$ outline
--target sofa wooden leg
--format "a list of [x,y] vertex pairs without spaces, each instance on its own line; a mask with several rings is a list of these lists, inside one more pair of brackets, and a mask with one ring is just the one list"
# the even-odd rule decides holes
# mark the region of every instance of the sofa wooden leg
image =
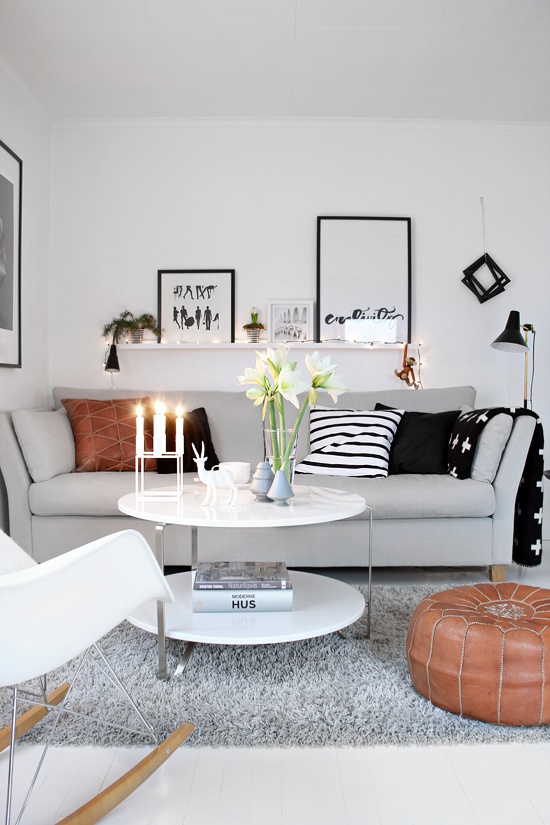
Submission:
[[506,581],[507,565],[491,565],[489,569],[489,574],[491,582],[497,583]]

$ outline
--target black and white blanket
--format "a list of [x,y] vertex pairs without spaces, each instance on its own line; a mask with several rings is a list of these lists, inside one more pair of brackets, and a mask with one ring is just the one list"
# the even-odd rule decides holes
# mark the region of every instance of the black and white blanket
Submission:
[[[522,566],[533,567],[541,564],[542,556],[543,473],[544,469],[544,459],[543,455],[544,439],[543,428],[537,414],[530,410],[522,408],[505,408],[501,407],[475,410],[461,415],[454,426],[449,446],[449,472],[458,478],[469,478],[478,438],[486,423],[496,415],[504,413],[516,418],[522,415],[528,415],[536,418],[536,424],[516,497],[516,504],[514,524],[513,561]],[[461,449],[465,442],[470,446],[468,450]]]

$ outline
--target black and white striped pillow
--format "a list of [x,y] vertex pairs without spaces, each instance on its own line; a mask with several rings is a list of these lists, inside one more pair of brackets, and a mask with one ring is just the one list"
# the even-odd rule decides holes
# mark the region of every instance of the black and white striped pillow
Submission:
[[310,411],[310,446],[311,452],[295,469],[296,473],[341,476],[372,477],[387,477],[390,447],[404,411],[400,410],[369,411],[316,407]]

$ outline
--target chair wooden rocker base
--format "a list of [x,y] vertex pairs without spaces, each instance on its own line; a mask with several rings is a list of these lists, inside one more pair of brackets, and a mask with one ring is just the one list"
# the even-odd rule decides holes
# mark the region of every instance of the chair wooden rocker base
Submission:
[[[186,721],[134,766],[117,780],[68,816],[58,822],[58,825],[93,825],[127,798],[161,766],[193,732],[195,726]],[[71,686],[66,682],[46,697],[46,704],[39,704],[17,718],[13,740],[11,735],[12,727],[11,724],[0,731],[0,752],[12,745],[42,719],[57,705],[63,702]],[[35,775],[35,779],[43,761],[42,759]]]
[[[142,735],[144,730],[137,730],[73,710],[68,704],[75,682],[80,677],[84,662],[91,662],[117,691],[137,715],[156,747],[125,774],[63,820],[57,825],[92,825],[123,801],[161,766],[193,732],[194,724],[185,722],[160,743],[146,720],[95,641],[122,621],[137,606],[151,599],[173,600],[173,596],[146,541],[135,531],[124,531],[92,543],[41,565],[36,565],[0,576],[0,686],[12,688],[11,724],[0,731],[0,750],[10,748],[5,824],[10,825],[16,741],[47,715],[53,714],[52,727],[16,822],[20,821],[62,714],[83,718],[121,730]],[[51,671],[68,661],[80,657],[71,683],[62,685],[47,695],[45,677],[38,674]],[[40,691],[34,694],[26,684],[34,679],[39,679]],[[67,632],[67,615],[70,615],[79,633]],[[31,709],[18,716],[20,704],[32,705]],[[0,532],[0,555],[5,537]],[[32,599],[25,600],[26,591]]]

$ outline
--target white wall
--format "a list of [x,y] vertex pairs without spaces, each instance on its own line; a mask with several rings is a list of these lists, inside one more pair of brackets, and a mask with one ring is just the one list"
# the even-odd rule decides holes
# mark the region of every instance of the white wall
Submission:
[[[411,216],[413,220],[413,339],[424,342],[422,376],[426,387],[470,383],[478,388],[478,402],[496,404],[522,401],[522,358],[493,351],[488,345],[501,332],[510,309],[515,309],[539,331],[534,406],[550,426],[550,394],[543,373],[550,351],[547,327],[550,256],[550,130],[538,127],[345,122],[213,121],[184,122],[154,121],[143,123],[66,124],[56,127],[53,134],[51,266],[51,323],[60,334],[50,336],[51,385],[108,386],[111,379],[101,370],[105,346],[99,335],[102,324],[127,305],[132,311],[155,311],[158,268],[236,268],[238,331],[253,304],[262,309],[270,298],[315,298],[317,215],[364,215]],[[127,351],[120,352],[122,371],[115,379],[119,387],[175,388],[212,386],[237,390],[235,375],[254,359],[240,350],[218,352]],[[461,284],[462,270],[483,252],[480,195],[485,202],[487,250],[512,280],[505,292],[483,305]],[[392,369],[400,365],[400,353],[338,353],[337,359],[350,388],[399,386]]]
[[[49,235],[51,123],[24,90],[7,65],[0,60],[0,139],[23,160],[22,221],[22,369],[0,367],[0,409],[41,406],[48,404],[48,349],[47,344],[49,332],[48,302]],[[0,477],[0,527],[7,528],[7,514],[4,485]]]

